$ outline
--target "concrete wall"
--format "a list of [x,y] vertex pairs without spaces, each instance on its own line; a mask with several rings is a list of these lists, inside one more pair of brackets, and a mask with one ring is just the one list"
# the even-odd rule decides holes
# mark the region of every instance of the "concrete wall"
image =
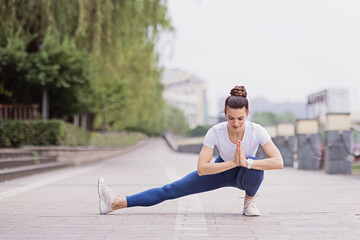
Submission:
[[297,136],[298,162],[298,167],[299,169],[310,170],[319,170],[320,166],[320,155],[319,146],[320,142],[318,134],[298,134]]
[[294,151],[295,137],[293,136],[289,137],[280,136],[273,138],[273,140],[274,144],[278,147],[279,151],[280,151],[283,158],[285,168],[286,167],[293,167],[294,161]]
[[[348,149],[350,145],[350,137],[351,131],[341,131],[343,132],[335,131],[325,131],[325,169],[326,173],[335,174],[351,174],[351,162],[353,158],[346,150],[346,146]],[[343,139],[342,141],[341,136]]]

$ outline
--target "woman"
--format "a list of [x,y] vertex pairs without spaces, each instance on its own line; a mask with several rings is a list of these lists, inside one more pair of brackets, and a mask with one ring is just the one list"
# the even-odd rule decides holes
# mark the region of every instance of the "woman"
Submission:
[[[207,132],[203,142],[203,146],[198,159],[198,169],[179,180],[159,188],[150,189],[140,193],[125,197],[116,197],[113,191],[106,185],[104,180],[101,177],[98,182],[99,208],[101,214],[106,214],[118,209],[137,206],[151,206],[166,200],[178,198],[188,195],[212,190],[223,187],[235,187],[246,191],[244,203],[243,214],[247,216],[259,216],[260,212],[256,206],[254,199],[263,179],[264,170],[277,169],[283,169],[283,159],[278,149],[274,144],[266,130],[258,124],[253,123],[247,120],[250,112],[249,109],[246,89],[242,86],[235,86],[230,93],[231,95],[226,99],[224,111],[227,122],[223,122],[215,125]],[[259,144],[261,144],[265,152],[270,158],[259,160],[255,157]],[[220,154],[213,164],[211,162],[215,145],[219,150]]]

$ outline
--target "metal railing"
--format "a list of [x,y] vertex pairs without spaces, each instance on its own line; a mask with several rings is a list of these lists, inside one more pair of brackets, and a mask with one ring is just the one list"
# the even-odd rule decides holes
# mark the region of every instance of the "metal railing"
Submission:
[[1,119],[12,120],[27,120],[38,119],[40,118],[39,109],[39,105],[37,104],[0,104],[0,121]]

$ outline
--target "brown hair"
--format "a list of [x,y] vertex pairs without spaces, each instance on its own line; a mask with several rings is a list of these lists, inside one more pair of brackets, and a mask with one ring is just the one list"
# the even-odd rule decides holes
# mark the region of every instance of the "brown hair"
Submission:
[[248,100],[247,98],[247,94],[246,90],[244,86],[236,86],[230,91],[230,95],[225,101],[225,113],[228,105],[229,108],[240,109],[244,107],[245,107],[247,111],[249,108]]

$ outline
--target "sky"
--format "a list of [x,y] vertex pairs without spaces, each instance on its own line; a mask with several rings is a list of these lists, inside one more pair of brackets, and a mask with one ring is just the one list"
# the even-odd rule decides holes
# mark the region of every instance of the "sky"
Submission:
[[209,105],[209,113],[215,115],[217,111],[217,105],[218,99],[229,95],[230,89],[237,85],[244,85],[247,90],[249,99],[263,97],[274,103],[286,101],[293,102],[305,102],[308,95],[329,88],[349,88],[349,98],[351,110],[360,112],[360,0],[217,0],[168,0],[168,10],[175,32],[163,34],[160,39],[158,46],[160,54],[160,65],[166,68],[178,69],[192,74],[206,82],[207,86],[207,97]]

